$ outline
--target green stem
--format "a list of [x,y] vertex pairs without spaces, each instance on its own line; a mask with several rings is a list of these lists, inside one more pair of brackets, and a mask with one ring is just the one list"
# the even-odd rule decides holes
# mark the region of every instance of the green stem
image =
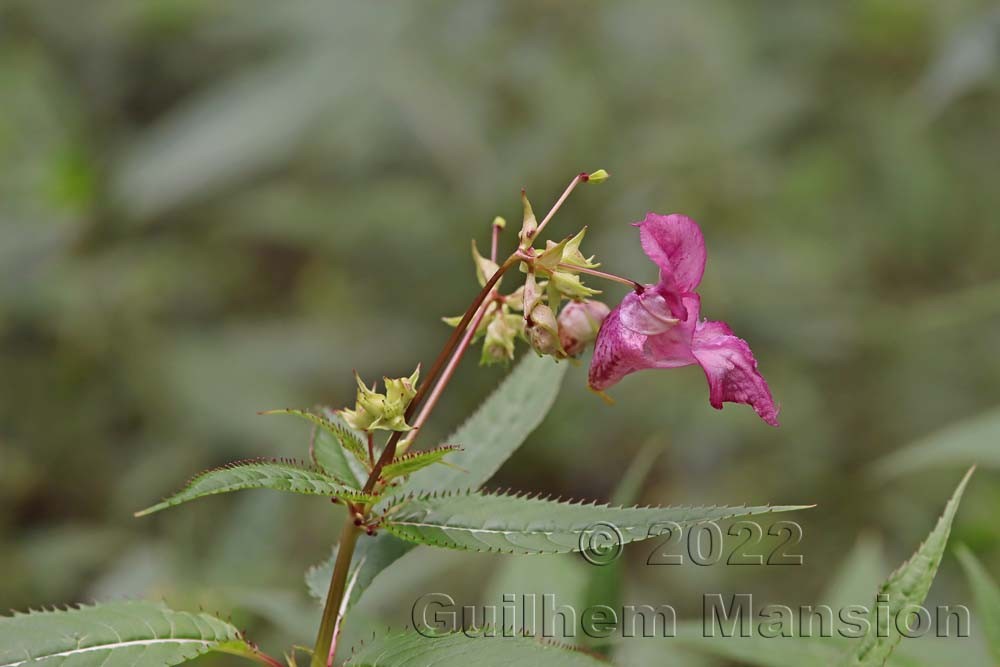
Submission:
[[419,434],[453,375],[457,367],[468,348],[488,309],[490,303],[494,303],[496,294],[495,289],[490,298],[481,305],[443,371],[436,385],[418,414],[413,424],[413,430],[409,432],[407,438],[400,443],[398,450],[402,453],[408,451]]
[[332,662],[332,648],[338,628],[339,614],[345,590],[346,580],[360,530],[354,523],[354,517],[348,512],[340,537],[338,551],[332,575],[321,622],[311,662],[311,667],[328,667]]
[[576,187],[582,182],[586,181],[587,174],[581,173],[572,179],[568,186],[540,223],[532,236],[533,238],[538,238],[546,226]]

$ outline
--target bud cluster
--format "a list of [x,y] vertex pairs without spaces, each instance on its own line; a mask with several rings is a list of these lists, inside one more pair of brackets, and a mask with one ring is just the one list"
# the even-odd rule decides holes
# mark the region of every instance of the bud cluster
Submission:
[[[590,299],[601,292],[584,284],[579,274],[591,272],[600,265],[581,251],[581,245],[587,231],[586,227],[558,242],[547,240],[544,249],[535,249],[535,241],[562,200],[558,202],[542,223],[538,222],[526,193],[522,191],[523,220],[514,257],[520,260],[520,271],[526,275],[525,283],[515,291],[505,295],[499,292],[499,281],[492,295],[484,302],[482,313],[472,337],[473,343],[483,339],[481,365],[505,363],[513,359],[517,339],[525,340],[538,354],[562,359],[580,355],[589,343],[595,340],[599,329],[610,310],[604,303]],[[494,253],[487,259],[472,242],[472,256],[478,281],[481,287],[500,269]],[[600,183],[608,178],[607,171],[599,170],[589,174],[580,174],[574,182]],[[496,218],[493,223],[495,252],[497,235],[506,223],[502,218]],[[448,325],[457,326],[463,317],[442,318]]]
[[405,422],[405,412],[417,392],[416,388],[420,371],[419,365],[411,376],[399,378],[383,378],[386,390],[384,394],[375,391],[375,383],[369,389],[355,371],[355,376],[358,388],[355,409],[342,409],[339,414],[352,428],[370,433],[376,430],[409,431],[412,427]]

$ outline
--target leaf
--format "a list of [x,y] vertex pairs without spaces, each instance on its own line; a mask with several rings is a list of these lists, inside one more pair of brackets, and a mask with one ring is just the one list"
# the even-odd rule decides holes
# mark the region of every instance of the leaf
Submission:
[[[346,609],[354,605],[365,590],[380,572],[411,550],[414,545],[383,532],[373,537],[363,536],[358,540],[348,577],[348,587],[345,595],[348,601]],[[310,594],[324,604],[339,546],[335,545],[331,556],[321,563],[310,568],[306,573],[305,578]]]
[[410,474],[438,462],[445,463],[442,458],[451,453],[461,451],[460,447],[453,445],[440,446],[433,449],[405,454],[397,457],[389,464],[383,467],[382,472],[383,477],[388,480]]
[[996,663],[1000,665],[1000,590],[994,580],[975,556],[968,548],[963,545],[955,551],[964,570],[975,601],[976,612],[990,651]]
[[599,667],[607,663],[580,651],[542,640],[525,637],[502,638],[499,631],[496,637],[470,637],[457,633],[434,637],[427,637],[416,632],[411,631],[378,638],[355,649],[345,667],[444,667],[467,667],[472,664],[481,667],[511,667],[515,665],[544,665],[548,667]]
[[[611,496],[611,504],[624,506],[637,504],[643,486],[656,459],[662,452],[664,443],[656,439],[651,439],[643,445],[631,461]],[[604,605],[616,609],[620,608],[624,575],[622,559],[618,558],[600,567],[593,568],[587,581],[584,594],[587,602],[583,608]],[[601,643],[595,650],[605,653],[610,647],[605,643]],[[588,643],[592,646],[600,641],[593,640]]]
[[[595,570],[606,569],[589,566],[579,555],[561,554],[525,558],[505,556],[496,570],[483,597],[483,606],[501,609],[504,604],[504,595],[511,595],[517,606],[517,613],[509,616],[502,614],[497,620],[509,634],[531,634],[532,629],[537,631],[536,620],[545,618],[547,613],[544,595],[552,595],[560,607],[565,605],[581,613],[593,605],[587,603],[585,595],[589,578]],[[560,640],[576,645],[585,645],[590,636],[583,632],[576,632],[576,636],[560,635]]]
[[861,641],[860,646],[845,657],[841,664],[846,666],[871,667],[884,665],[902,637],[896,627],[896,616],[909,605],[921,605],[926,597],[938,568],[946,546],[952,523],[967,483],[974,469],[970,469],[962,479],[933,530],[911,558],[890,575],[878,591],[878,595],[888,595],[889,614],[879,613],[878,604],[872,608],[869,617],[870,627],[868,633]]
[[329,496],[357,502],[372,502],[376,499],[345,485],[339,480],[294,461],[266,459],[232,462],[223,467],[202,472],[191,479],[183,490],[159,503],[135,514],[139,517],[206,496],[247,489],[265,488],[302,494]]
[[557,396],[567,364],[557,364],[547,357],[526,354],[499,386],[464,424],[447,438],[446,442],[456,444],[465,448],[449,459],[455,468],[435,467],[416,472],[402,488],[406,491],[432,491],[477,488],[486,482],[539,425]]
[[359,481],[354,469],[344,455],[344,450],[350,452],[366,471],[369,465],[367,446],[360,434],[356,432],[333,411],[325,411],[326,415],[318,415],[309,411],[293,409],[278,409],[261,412],[262,415],[284,414],[300,417],[314,424],[319,430],[313,432],[311,440],[311,458],[324,471],[348,482]]
[[[336,425],[346,433],[346,437],[353,439],[364,451],[360,459],[356,453],[352,456],[347,455],[348,449],[343,446],[335,434],[325,429],[314,427],[310,444],[312,458],[319,465],[335,476],[341,476],[331,471],[339,469],[349,482],[356,482],[356,488],[362,488],[370,473],[365,435],[349,426],[336,412],[328,408],[323,408],[323,413],[327,420]],[[358,445],[350,445],[356,449]]]
[[[463,486],[481,486],[524,441],[542,420],[556,397],[567,366],[533,355],[526,355],[476,411],[448,440],[466,444],[465,450],[455,453],[451,461],[463,471],[439,466],[429,467],[414,473],[401,489],[443,490]],[[384,533],[372,538],[361,538],[351,566],[359,568],[347,607],[352,606],[380,572],[413,548],[414,544]],[[336,554],[336,546],[331,557],[306,572],[306,580],[311,594],[324,601]]]
[[183,663],[210,651],[224,652],[259,660],[260,653],[245,640],[234,626],[208,614],[173,611],[158,603],[128,601],[60,610],[29,613],[0,618],[0,667],[59,665],[97,666],[111,663],[136,667],[158,667]]
[[384,529],[402,539],[421,544],[455,549],[530,554],[575,552],[588,545],[594,535],[612,526],[618,531],[621,545],[659,535],[658,529],[668,522],[685,524],[772,512],[805,509],[801,506],[625,508],[591,504],[575,504],[531,497],[471,492],[448,493],[389,499],[385,503],[392,507],[381,524]]
[[946,466],[956,466],[983,465],[992,468],[1000,468],[1000,447],[995,446],[1000,434],[1000,407],[973,417],[954,423],[887,456],[876,463],[872,471],[882,478],[889,478],[917,471]]

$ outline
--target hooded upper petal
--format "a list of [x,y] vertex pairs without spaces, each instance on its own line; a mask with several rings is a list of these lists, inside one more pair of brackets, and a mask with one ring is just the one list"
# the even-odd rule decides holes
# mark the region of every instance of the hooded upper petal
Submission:
[[766,381],[757,369],[757,363],[748,344],[742,339],[734,335],[729,327],[723,322],[706,321],[696,325],[692,339],[691,352],[704,371],[710,387],[710,404],[720,410],[724,401],[750,405],[764,422],[778,427],[778,410]]
[[697,223],[685,216],[677,214],[661,215],[649,212],[643,221],[634,224],[640,229],[641,244],[645,253],[660,269],[660,285],[675,293],[693,292],[702,278],[706,262],[706,249],[703,235]]

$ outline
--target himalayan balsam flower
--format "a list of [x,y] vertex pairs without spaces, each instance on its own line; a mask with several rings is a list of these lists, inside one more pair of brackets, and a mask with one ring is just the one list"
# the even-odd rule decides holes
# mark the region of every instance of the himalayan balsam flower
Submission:
[[704,238],[697,224],[685,216],[648,213],[642,222],[634,223],[640,230],[641,243],[645,253],[660,269],[659,283],[643,287],[642,293],[630,293],[606,318],[599,332],[589,373],[589,385],[598,392],[607,389],[632,372],[653,368],[672,368],[698,364],[703,369],[709,384],[711,406],[721,410],[723,402],[749,404],[766,423],[776,427],[778,411],[766,382],[757,369],[757,363],[747,343],[733,334],[726,323],[700,320],[700,296],[694,292],[702,277],[706,261]]

